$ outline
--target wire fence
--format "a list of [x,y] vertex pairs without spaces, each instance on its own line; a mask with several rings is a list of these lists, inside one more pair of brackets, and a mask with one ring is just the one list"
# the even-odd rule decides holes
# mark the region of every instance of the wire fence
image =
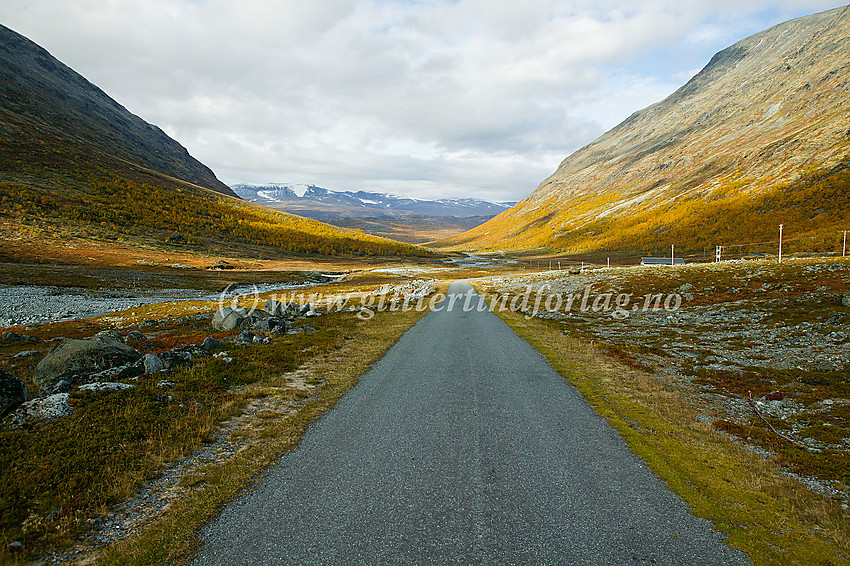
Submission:
[[[807,257],[846,257],[848,252],[846,235],[848,231],[837,231],[837,238],[835,232],[793,237],[783,236],[781,240],[781,248],[783,256],[796,255],[803,255]],[[757,259],[761,257],[779,257],[780,249],[780,240],[778,236],[777,239],[768,241],[734,244],[728,244],[716,246],[715,253],[715,261],[752,258]]]

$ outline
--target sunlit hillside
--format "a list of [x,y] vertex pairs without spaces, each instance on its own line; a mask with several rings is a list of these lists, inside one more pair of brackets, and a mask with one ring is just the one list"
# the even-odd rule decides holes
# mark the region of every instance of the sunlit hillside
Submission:
[[778,224],[785,224],[790,244],[801,250],[839,251],[839,232],[848,229],[848,175],[850,142],[850,6],[786,22],[748,38],[716,54],[702,71],[668,98],[639,112],[563,161],[557,171],[526,199],[483,225],[439,243],[440,247],[474,249],[522,249],[539,247],[571,252],[612,249],[643,250],[669,250],[671,244],[684,251],[700,251],[718,246],[751,246],[766,241],[778,242]]

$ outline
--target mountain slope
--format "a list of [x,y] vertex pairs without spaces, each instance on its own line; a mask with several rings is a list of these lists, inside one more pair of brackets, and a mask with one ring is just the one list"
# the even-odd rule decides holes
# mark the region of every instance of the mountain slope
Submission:
[[515,207],[479,227],[439,243],[448,247],[514,249],[544,247],[576,252],[597,249],[668,249],[671,243],[693,250],[724,244],[753,242],[775,237],[778,222],[785,222],[796,237],[810,237],[809,247],[834,246],[835,231],[850,221],[847,176],[850,142],[850,8],[846,7],[786,22],[748,38],[718,53],[700,73],[668,98],[639,112],[563,161],[557,171]]
[[[34,235],[63,241],[75,238],[103,241],[127,240],[130,244],[166,244],[191,252],[214,251],[256,257],[279,257],[281,253],[312,254],[420,255],[423,250],[354,231],[340,229],[242,201],[205,166],[190,156],[184,148],[153,125],[130,113],[102,91],[28,39],[0,25],[0,234],[5,239]],[[44,248],[35,245],[33,254],[0,249],[0,260],[42,261]]]
[[57,146],[108,162],[127,162],[231,196],[236,196],[227,186],[219,181],[211,170],[190,156],[186,149],[159,129],[132,114],[97,87],[53,57],[45,49],[0,24],[0,123],[3,127],[3,153],[18,153],[22,150],[31,151],[33,144]]

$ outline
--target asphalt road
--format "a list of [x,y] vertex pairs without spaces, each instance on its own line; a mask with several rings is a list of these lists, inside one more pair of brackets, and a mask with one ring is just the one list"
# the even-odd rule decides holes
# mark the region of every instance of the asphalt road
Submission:
[[[218,520],[205,529],[196,565],[301,564],[747,564],[746,556],[728,547],[706,521],[699,519],[626,446],[622,439],[532,348],[491,312],[464,312],[458,300],[451,311],[432,312],[411,329],[361,381],[305,435],[298,448],[286,454],[253,492],[229,505]],[[452,283],[450,293],[467,292],[468,284]]]

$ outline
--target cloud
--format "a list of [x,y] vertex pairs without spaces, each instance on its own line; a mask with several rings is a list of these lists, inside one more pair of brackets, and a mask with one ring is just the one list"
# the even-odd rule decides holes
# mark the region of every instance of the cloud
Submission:
[[138,115],[162,127],[229,183],[274,181],[314,183],[338,189],[379,189],[412,196],[472,196],[511,201],[527,195],[568,155],[635,111],[674,91],[716,51],[749,34],[790,17],[836,6],[834,2],[697,0],[692,1],[550,0],[319,1],[223,0],[127,0],[122,2],[37,0],[5,0],[0,7],[0,21],[36,41]]

